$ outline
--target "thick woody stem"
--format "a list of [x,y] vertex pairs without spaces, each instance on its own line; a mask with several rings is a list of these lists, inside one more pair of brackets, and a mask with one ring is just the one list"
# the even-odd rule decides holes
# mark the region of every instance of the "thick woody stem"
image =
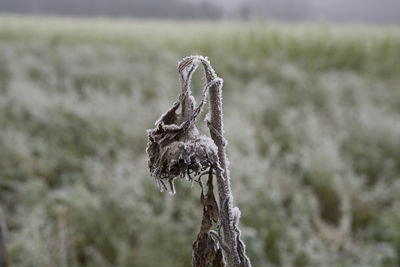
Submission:
[[[225,149],[225,145],[226,143],[223,136],[223,125],[222,102],[222,81],[212,85],[209,91],[210,111],[210,119],[209,123],[211,128],[210,133],[211,137],[214,141],[218,148],[219,165],[223,171],[217,169],[217,182],[219,194],[220,212],[221,223],[223,228],[223,232],[224,242],[227,246],[229,250],[228,261],[229,266],[240,266],[240,260],[237,251],[237,243],[232,211],[233,205],[233,199],[230,184],[230,178],[227,159]],[[203,63],[205,68],[207,82],[209,83],[218,78],[215,73],[208,64]]]
[[[207,58],[200,56],[190,56],[182,60],[179,65],[179,71],[183,76],[183,70],[187,67],[187,78],[183,88],[188,88],[188,82],[190,85],[190,79],[191,75],[200,62],[204,67],[207,84],[203,92],[203,98],[208,90],[209,98],[210,112],[209,121],[207,121],[211,137],[218,149],[218,163],[219,167],[216,169],[217,183],[219,198],[219,218],[222,228],[224,249],[229,267],[251,267],[250,261],[246,255],[244,243],[240,239],[240,231],[238,227],[238,221],[240,216],[240,212],[237,208],[233,206],[233,198],[230,183],[230,176],[228,166],[229,162],[227,158],[225,150],[226,142],[223,136],[224,131],[223,126],[222,99],[222,85],[223,81],[216,74]],[[198,111],[200,111],[205,99],[204,97]]]

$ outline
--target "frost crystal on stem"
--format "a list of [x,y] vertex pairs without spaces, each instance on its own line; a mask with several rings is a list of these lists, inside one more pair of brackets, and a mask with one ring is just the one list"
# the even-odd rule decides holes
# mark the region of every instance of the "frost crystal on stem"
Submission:
[[[174,179],[179,176],[184,179],[189,179],[193,184],[195,177],[201,188],[201,202],[203,206],[203,217],[198,237],[192,246],[193,250],[192,266],[206,266],[210,263],[214,266],[235,266],[246,267],[251,266],[250,260],[246,255],[244,242],[240,239],[240,231],[238,225],[240,214],[239,208],[233,206],[233,197],[231,191],[227,157],[225,151],[226,141],[223,135],[222,106],[222,79],[217,76],[208,59],[201,56],[190,56],[181,60],[178,65],[182,90],[178,100],[156,121],[155,128],[147,131],[148,139],[147,153],[149,158],[148,163],[151,174],[161,191],[168,190],[168,184],[170,193],[175,194]],[[195,102],[190,89],[191,77],[201,63],[204,68],[207,82],[203,90],[201,103],[195,108]],[[209,128],[211,138],[200,133],[195,124],[197,118],[206,102],[208,93],[210,101],[210,113],[206,120]],[[217,181],[219,206],[214,196],[212,179],[215,174]],[[209,174],[207,185],[208,190],[205,195],[201,178],[202,174]],[[217,231],[211,230],[214,223]],[[181,107],[181,112],[177,113],[179,107]]]

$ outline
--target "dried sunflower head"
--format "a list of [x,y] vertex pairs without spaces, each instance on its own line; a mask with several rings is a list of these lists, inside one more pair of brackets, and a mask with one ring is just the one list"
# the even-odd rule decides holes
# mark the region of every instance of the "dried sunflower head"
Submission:
[[[199,114],[204,103],[204,99],[198,107],[194,109],[195,103],[194,99],[190,94],[189,83],[192,74],[196,68],[196,62],[191,62],[185,66],[191,68],[186,75],[182,75],[183,68],[181,71],[182,79],[182,93],[178,101],[173,104],[171,108],[156,121],[155,128],[148,131],[148,145],[146,150],[149,158],[148,163],[151,175],[155,180],[161,191],[168,190],[166,182],[170,184],[170,192],[175,195],[174,179],[179,175],[183,178],[193,181],[192,175],[198,176],[210,167],[218,168],[218,164],[217,147],[211,138],[200,134],[195,124],[196,117]],[[181,105],[181,113],[176,112]]]

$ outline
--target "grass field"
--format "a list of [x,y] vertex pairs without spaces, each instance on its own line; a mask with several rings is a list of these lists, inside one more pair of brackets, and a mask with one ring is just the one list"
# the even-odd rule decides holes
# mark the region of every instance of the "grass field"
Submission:
[[[148,172],[145,150],[147,140],[146,131],[179,95],[177,61],[187,55],[199,53],[208,56],[217,72],[224,80],[224,116],[235,202],[242,211],[241,228],[253,266],[400,266],[400,27],[380,27],[278,24],[255,22],[192,22],[20,17],[1,15],[0,20],[0,211],[8,225],[8,254],[12,266],[108,266],[171,267],[190,266],[192,244],[200,225],[201,207],[199,200],[200,189],[182,181],[177,182],[177,194],[173,196],[159,192]],[[203,83],[201,71],[195,77],[193,88],[199,98]],[[206,126],[202,123],[198,126],[205,131]]]

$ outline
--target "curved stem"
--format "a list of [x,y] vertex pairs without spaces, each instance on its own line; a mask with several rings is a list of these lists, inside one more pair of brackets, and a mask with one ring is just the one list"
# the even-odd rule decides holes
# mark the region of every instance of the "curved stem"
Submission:
[[[241,267],[251,267],[250,261],[246,255],[244,243],[240,239],[240,231],[238,227],[238,221],[240,216],[240,212],[238,208],[233,206],[233,198],[230,183],[230,175],[228,167],[229,163],[227,158],[225,149],[226,143],[222,133],[224,133],[223,126],[222,97],[222,79],[217,76],[209,61],[205,58],[201,56],[191,56],[183,59],[179,64],[178,70],[181,74],[185,68],[190,66],[188,74],[197,68],[197,64],[201,62],[204,67],[207,84],[204,93],[208,90],[209,97],[210,113],[208,124],[210,131],[210,135],[218,149],[219,168],[216,169],[217,183],[219,198],[219,218],[223,234],[223,239],[228,266]],[[201,109],[202,103],[199,108]],[[190,79],[188,79],[190,84]]]
[[[236,249],[237,245],[236,234],[234,230],[233,213],[232,214],[233,204],[233,198],[230,183],[230,176],[228,166],[228,162],[225,150],[225,142],[223,136],[223,124],[222,101],[222,81],[220,84],[216,83],[209,89],[210,119],[209,124],[216,130],[210,130],[210,134],[218,148],[218,152],[219,164],[222,170],[217,170],[217,181],[219,196],[221,222],[223,230],[224,243],[229,247],[228,264],[231,266],[240,266],[240,260]],[[203,63],[205,68],[207,83],[217,78],[215,73],[212,69],[210,65]]]

